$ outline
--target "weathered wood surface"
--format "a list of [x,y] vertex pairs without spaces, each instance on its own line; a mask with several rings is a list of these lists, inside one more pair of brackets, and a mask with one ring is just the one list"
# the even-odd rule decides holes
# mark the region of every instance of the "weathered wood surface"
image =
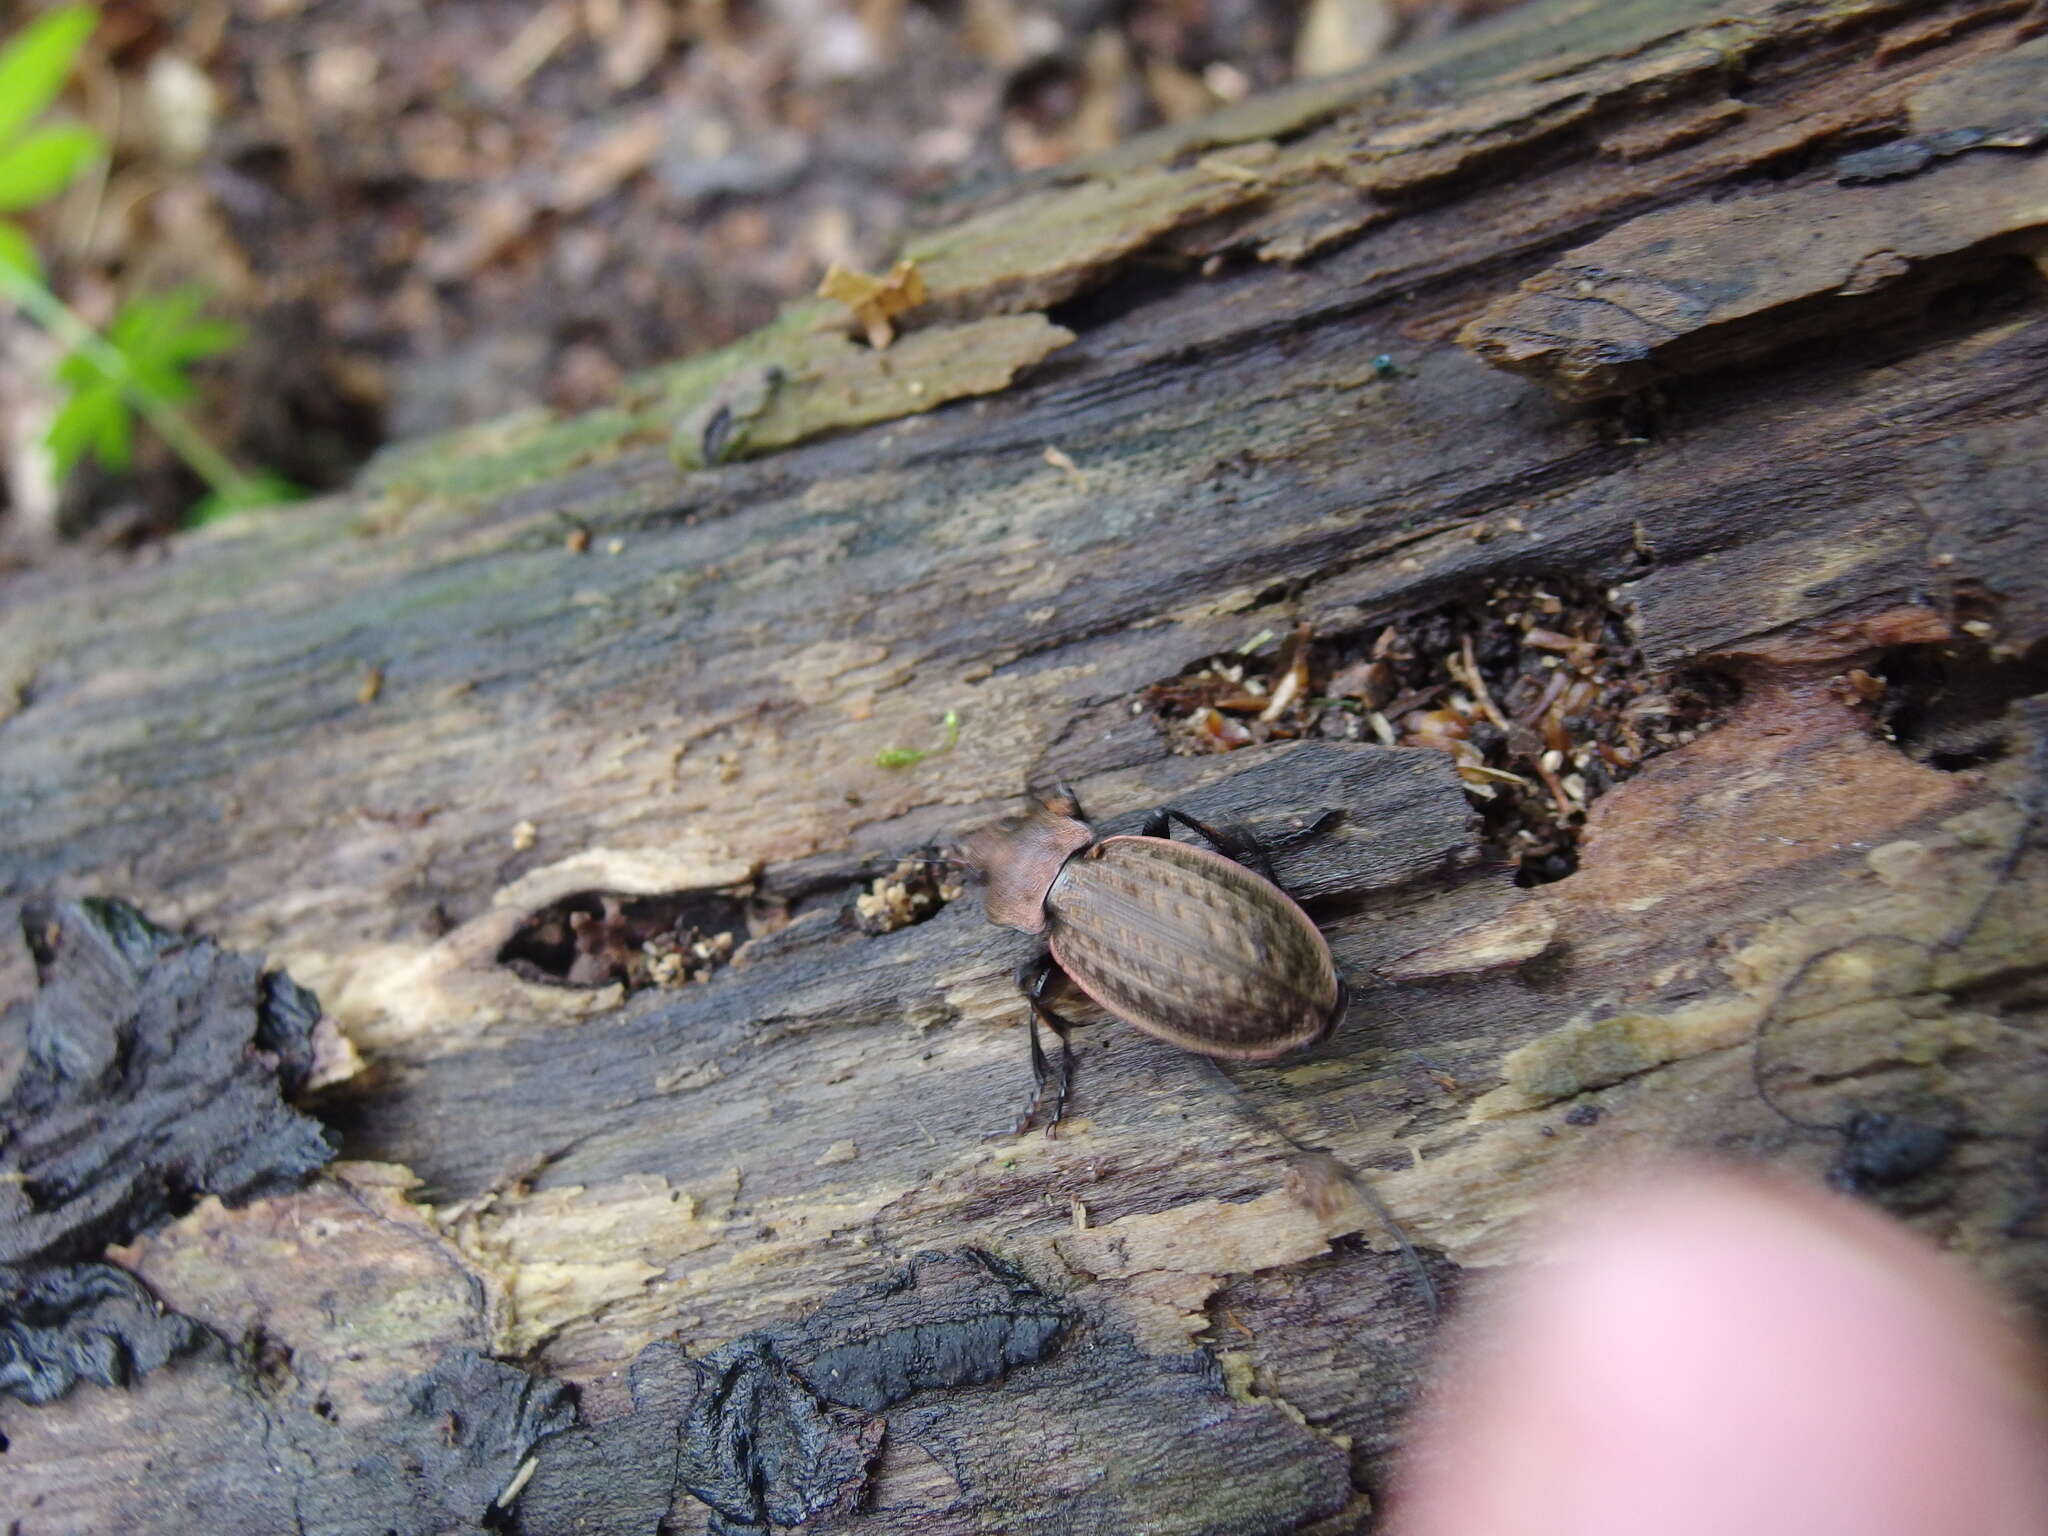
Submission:
[[[1269,1532],[1367,1525],[1430,1332],[1411,1278],[1363,1208],[1320,1215],[1286,1191],[1291,1148],[1181,1055],[1127,1031],[1088,1029],[1067,1135],[1002,1139],[1025,1077],[1009,970],[1025,949],[961,901],[921,926],[867,938],[847,910],[886,857],[962,831],[1063,775],[1107,821],[1170,799],[1280,827],[1332,807],[1347,818],[1285,858],[1358,990],[1348,1022],[1317,1057],[1237,1074],[1259,1111],[1369,1173],[1447,1286],[1527,1249],[1556,1190],[1671,1148],[1830,1169],[1858,1109],[1948,1130],[1945,1159],[1876,1195],[2037,1310],[2046,1306],[2043,793],[2048,621],[2048,309],[2040,268],[2038,12],[2025,4],[1671,4],[1541,6],[1427,58],[1301,89],[945,211],[910,244],[929,278],[924,323],[967,327],[1052,306],[1044,359],[903,390],[902,418],[682,475],[660,440],[722,399],[754,400],[730,453],[893,412],[827,398],[845,347],[809,307],[760,344],[639,384],[617,412],[571,424],[515,423],[391,457],[354,496],[0,587],[0,918],[39,892],[116,894],[289,968],[356,1045],[362,1068],[309,1101],[349,1159],[296,1194],[194,1212],[116,1252],[166,1303],[239,1345],[40,1407],[0,1403],[0,1506],[24,1533],[119,1530],[707,1529],[705,1386],[667,1342],[747,1383],[808,1380],[774,1412],[820,1529]],[[1264,629],[1356,633],[1524,575],[1613,585],[1632,607],[1647,660],[1740,678],[1731,716],[1596,803],[1574,876],[1525,891],[1489,861],[1446,758],[1337,743],[1178,759],[1133,703],[1142,688]],[[518,923],[564,894],[729,889],[749,881],[796,916],[703,985],[632,995],[538,987],[497,962]],[[977,1341],[964,1368],[835,1399],[808,1374],[918,1326]],[[1894,743],[1846,679],[1949,677]],[[548,1436],[562,1412],[475,1350],[580,1387],[582,1428]],[[877,751],[932,743],[947,709],[965,722],[957,748],[892,771]],[[0,999],[32,990],[28,953],[6,949]],[[476,1491],[534,1462],[508,1514]],[[8,1082],[26,1049],[18,1011],[0,1042]],[[921,1251],[956,1255],[875,1292]]]

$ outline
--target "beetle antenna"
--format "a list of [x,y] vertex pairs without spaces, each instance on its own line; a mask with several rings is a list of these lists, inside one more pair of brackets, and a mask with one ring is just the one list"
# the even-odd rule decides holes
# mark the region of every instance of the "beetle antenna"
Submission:
[[1397,1246],[1433,1320],[1442,1316],[1442,1298],[1431,1274],[1401,1223],[1365,1178],[1327,1148],[1306,1145],[1250,1100],[1243,1089],[1216,1058],[1196,1055],[1226,1090],[1234,1109],[1253,1126],[1278,1138],[1298,1154],[1288,1172],[1288,1191],[1315,1210],[1327,1202],[1332,1184],[1348,1188],[1362,1199]]
[[1338,1165],[1352,1189],[1363,1198],[1383,1227],[1395,1242],[1422,1295],[1431,1318],[1436,1319],[1442,1316],[1442,1299],[1434,1280],[1405,1229],[1367,1179],[1332,1154],[1325,1151],[1309,1155],[1327,1157]]

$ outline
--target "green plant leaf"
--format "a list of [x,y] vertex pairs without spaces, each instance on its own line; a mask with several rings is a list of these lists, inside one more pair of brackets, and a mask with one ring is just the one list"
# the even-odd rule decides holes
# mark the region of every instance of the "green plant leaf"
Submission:
[[0,266],[40,282],[42,273],[40,259],[32,241],[20,227],[6,220],[0,220]]
[[[103,335],[88,338],[59,362],[54,376],[70,393],[46,437],[60,474],[68,474],[89,453],[110,469],[125,469],[132,453],[133,413],[139,407],[156,420],[175,449],[224,495],[244,479],[173,409],[195,392],[188,371],[193,363],[234,346],[244,334],[239,326],[201,313],[206,297],[198,288],[184,287],[157,295],[145,295],[126,301]],[[228,497],[236,506],[276,498],[267,491],[258,495]]]
[[201,526],[242,512],[304,499],[308,491],[283,477],[267,470],[260,470],[243,477],[227,487],[202,497],[185,517],[186,526]]
[[59,479],[67,477],[88,452],[109,469],[126,469],[132,455],[132,423],[128,404],[114,383],[95,373],[89,382],[73,384],[72,392],[53,420],[46,437]]
[[[85,352],[73,351],[58,364],[57,379],[77,393],[111,382],[125,412],[127,394],[139,391],[175,405],[189,400],[195,391],[188,372],[191,364],[233,348],[245,334],[239,325],[199,313],[206,296],[197,288],[183,287],[158,295],[142,295],[126,302],[108,327],[104,338],[125,363],[126,379],[108,380],[97,362]],[[114,468],[123,467],[100,454],[102,462]]]
[[32,23],[0,50],[0,143],[4,143],[51,104],[64,84],[78,52],[98,24],[98,12],[89,5],[69,5],[56,8]]
[[161,387],[175,398],[184,398],[174,390],[189,394],[189,384],[182,378],[183,370],[192,363],[232,349],[242,341],[244,331],[234,323],[201,313],[207,295],[197,287],[185,286],[157,295],[141,295],[125,303],[108,329],[107,339],[118,348],[146,383]]
[[94,131],[80,125],[58,125],[34,130],[0,148],[0,211],[16,211],[38,205],[62,190],[83,168],[102,153],[104,143]]

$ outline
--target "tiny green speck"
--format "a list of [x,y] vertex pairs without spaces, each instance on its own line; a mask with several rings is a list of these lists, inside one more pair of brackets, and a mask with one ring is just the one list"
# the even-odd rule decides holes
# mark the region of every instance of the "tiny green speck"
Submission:
[[888,769],[904,768],[916,765],[935,753],[951,750],[957,743],[960,735],[961,720],[957,710],[948,709],[942,719],[941,724],[945,734],[942,744],[934,749],[900,748],[888,748],[877,753],[875,760],[877,766]]

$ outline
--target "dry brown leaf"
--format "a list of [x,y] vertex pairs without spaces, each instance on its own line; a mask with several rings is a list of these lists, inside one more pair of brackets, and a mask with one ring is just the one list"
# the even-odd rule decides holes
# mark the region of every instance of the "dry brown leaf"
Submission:
[[899,260],[884,278],[842,268],[836,262],[829,267],[817,291],[817,296],[845,303],[862,326],[872,347],[885,349],[895,337],[894,318],[923,302],[927,294],[923,277],[913,260]]

